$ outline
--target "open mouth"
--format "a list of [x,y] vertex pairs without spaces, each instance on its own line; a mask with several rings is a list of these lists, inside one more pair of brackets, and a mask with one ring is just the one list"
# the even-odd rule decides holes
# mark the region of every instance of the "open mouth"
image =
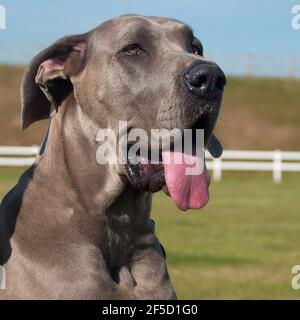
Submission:
[[[205,206],[209,199],[209,195],[208,188],[210,183],[210,179],[205,164],[204,151],[200,156],[198,152],[193,151],[197,149],[196,142],[196,129],[204,129],[204,144],[206,145],[212,132],[213,127],[204,115],[196,121],[192,127],[192,146],[193,152],[187,153],[174,150],[173,145],[168,151],[159,150],[159,163],[151,163],[150,157],[147,159],[141,157],[139,163],[134,164],[128,159],[126,167],[128,178],[132,185],[137,189],[141,191],[156,192],[162,190],[171,197],[179,209],[185,211],[189,209],[199,209]],[[187,173],[192,166],[195,170],[192,174]]]

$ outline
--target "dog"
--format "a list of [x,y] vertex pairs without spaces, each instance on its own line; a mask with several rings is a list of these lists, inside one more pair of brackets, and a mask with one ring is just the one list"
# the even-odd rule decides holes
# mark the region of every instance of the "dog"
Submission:
[[[0,264],[6,269],[6,290],[0,290],[0,299],[177,299],[167,270],[164,251],[155,233],[155,224],[150,218],[152,193],[164,189],[182,210],[201,208],[207,201],[206,194],[209,182],[207,171],[194,180],[205,184],[198,190],[186,194],[170,181],[170,177],[181,173],[172,172],[172,168],[147,166],[147,170],[140,170],[139,165],[108,164],[100,166],[95,157],[98,145],[96,139],[99,128],[108,128],[118,135],[118,120],[127,121],[129,131],[133,128],[141,128],[148,132],[153,128],[162,129],[204,129],[204,144],[214,156],[219,156],[223,148],[213,132],[220,109],[226,79],[223,72],[217,64],[204,58],[202,43],[194,36],[190,27],[179,21],[165,18],[134,15],[125,15],[106,22],[87,33],[63,38],[36,56],[29,65],[22,82],[22,128],[26,129],[35,121],[51,118],[48,131],[35,162],[20,178],[19,182],[2,200],[0,216]],[[190,182],[184,178],[183,185],[188,188]]]

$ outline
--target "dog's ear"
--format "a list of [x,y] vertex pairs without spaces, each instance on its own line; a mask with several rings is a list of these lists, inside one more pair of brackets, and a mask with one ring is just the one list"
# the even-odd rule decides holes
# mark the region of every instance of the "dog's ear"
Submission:
[[36,121],[49,118],[63,101],[73,90],[73,86],[71,81],[71,77],[77,74],[83,69],[86,58],[86,50],[89,34],[86,34],[66,37],[58,41],[51,46],[40,53],[32,60],[28,69],[24,76],[21,88],[22,110],[22,129],[25,129]]
[[210,153],[214,158],[218,158],[221,157],[222,153],[223,153],[223,149],[222,145],[218,139],[213,133],[208,142],[207,148]]

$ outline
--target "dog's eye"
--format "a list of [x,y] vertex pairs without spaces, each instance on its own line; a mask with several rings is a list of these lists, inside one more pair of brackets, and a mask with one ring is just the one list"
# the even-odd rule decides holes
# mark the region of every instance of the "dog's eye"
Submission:
[[192,49],[194,54],[196,55],[203,56],[203,49],[201,43],[196,40],[194,40],[192,44]]
[[128,46],[127,46],[121,50],[121,53],[127,56],[136,56],[140,55],[144,53],[144,51],[140,45],[138,44],[132,44]]

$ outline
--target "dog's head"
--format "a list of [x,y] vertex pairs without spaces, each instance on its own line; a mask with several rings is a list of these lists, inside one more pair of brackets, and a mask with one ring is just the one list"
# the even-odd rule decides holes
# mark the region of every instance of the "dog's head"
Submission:
[[[22,92],[23,100],[22,119],[24,128],[28,127],[32,122],[52,116],[69,94],[73,93],[75,98],[83,112],[101,128],[109,127],[119,134],[119,121],[127,121],[127,132],[136,128],[144,129],[149,135],[152,129],[204,129],[204,143],[215,157],[221,153],[221,145],[212,133],[219,113],[224,86],[226,82],[225,75],[217,65],[204,57],[202,44],[194,35],[190,27],[178,21],[164,18],[127,15],[108,21],[86,34],[63,38],[34,58],[24,79]],[[199,191],[192,191],[197,188],[203,193],[208,185],[207,172],[202,173],[201,178],[185,179],[180,172],[181,168],[159,164],[128,165],[126,174],[133,185],[138,189],[156,191],[164,187],[166,178],[169,191],[180,209],[197,208],[205,204],[206,198],[197,202],[195,198]],[[184,188],[190,191],[176,190],[176,186],[181,178]],[[173,149],[167,155],[176,156]],[[190,194],[184,196],[181,192]]]

